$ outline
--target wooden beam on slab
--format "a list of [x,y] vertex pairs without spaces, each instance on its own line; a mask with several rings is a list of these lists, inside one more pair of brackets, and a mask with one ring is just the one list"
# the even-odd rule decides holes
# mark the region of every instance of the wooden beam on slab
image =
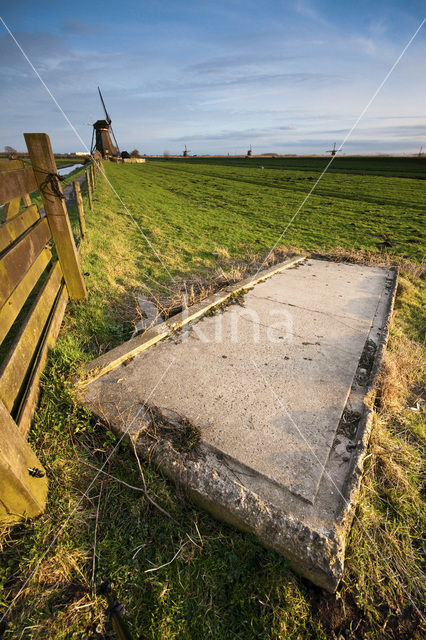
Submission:
[[226,301],[234,294],[243,289],[251,288],[256,284],[304,260],[306,256],[295,256],[282,263],[275,265],[224,289],[189,307],[182,312],[138,336],[122,344],[85,365],[83,369],[84,375],[78,382],[79,386],[84,386],[97,379],[133,357],[144,351],[182,327],[202,316],[209,310]]

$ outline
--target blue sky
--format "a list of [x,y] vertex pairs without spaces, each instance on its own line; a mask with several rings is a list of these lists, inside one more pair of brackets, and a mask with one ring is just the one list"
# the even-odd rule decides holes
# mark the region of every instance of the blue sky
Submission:
[[[56,2],[49,0],[0,2],[0,13],[85,142],[90,145],[92,123],[103,115],[96,88],[100,84],[120,147],[149,153],[182,153],[185,143],[193,153],[243,153],[252,145],[254,153],[324,153],[335,142],[340,143],[426,14],[425,1],[384,1],[256,0],[174,1],[168,0]],[[345,153],[413,153],[426,143],[426,29],[425,25],[344,147]],[[43,131],[49,134],[55,151],[82,150],[82,146],[2,25],[0,23],[0,85],[2,89],[0,128],[0,148],[9,145],[24,150],[23,131]]]

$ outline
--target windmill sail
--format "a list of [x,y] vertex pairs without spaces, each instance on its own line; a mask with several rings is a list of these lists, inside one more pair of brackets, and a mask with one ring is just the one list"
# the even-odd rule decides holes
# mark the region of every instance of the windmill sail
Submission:
[[335,156],[339,151],[340,153],[340,148],[338,149],[336,149],[336,143],[334,143],[333,147],[334,148],[329,150],[326,152],[331,154],[331,156]]
[[107,124],[111,124],[111,119],[106,109],[105,103],[99,86],[98,85],[98,90],[100,98],[100,99],[102,103],[106,118],[106,121],[109,123]]

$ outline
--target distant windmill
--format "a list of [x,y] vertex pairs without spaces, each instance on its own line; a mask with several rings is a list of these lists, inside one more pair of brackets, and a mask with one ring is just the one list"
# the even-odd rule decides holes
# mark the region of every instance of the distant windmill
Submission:
[[417,155],[419,156],[417,157],[421,157],[425,155],[422,150],[424,148],[421,146],[419,151]]
[[[104,110],[106,119],[104,120],[98,120],[93,124],[93,128],[91,148],[91,154],[96,150],[99,151],[103,158],[116,157],[120,155],[119,149],[111,124],[111,119],[108,113],[99,87],[98,88],[99,95]],[[110,134],[111,134],[115,143],[115,147],[112,142]]]
[[334,148],[326,152],[331,154],[331,156],[335,156],[340,150],[341,149],[336,149],[336,143],[334,143],[333,147]]
[[252,155],[252,147],[250,144],[250,147],[248,151],[247,152],[246,158],[247,157],[251,157]]
[[185,148],[183,152],[183,157],[188,157],[188,155],[191,151],[192,150],[188,150],[186,145],[185,144]]

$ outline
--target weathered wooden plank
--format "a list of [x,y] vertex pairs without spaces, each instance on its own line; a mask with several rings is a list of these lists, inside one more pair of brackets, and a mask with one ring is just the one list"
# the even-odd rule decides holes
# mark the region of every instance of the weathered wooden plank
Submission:
[[[37,183],[40,187],[44,206],[64,276],[70,298],[74,300],[87,299],[87,293],[65,204],[62,193],[62,188],[58,178],[56,164],[52,151],[49,138],[46,134],[28,134],[24,134]],[[50,180],[46,181],[47,175],[51,176]]]
[[22,280],[18,284],[13,291],[8,299],[0,310],[0,343],[2,342],[13,324],[31,292],[45,269],[49,263],[52,257],[51,251],[45,247],[39,255],[29,269]]
[[10,160],[7,158],[0,158],[0,171],[6,171],[19,169],[24,167],[24,162],[21,160]]
[[30,313],[13,343],[8,355],[0,368],[0,398],[4,403],[7,409],[11,411],[18,396],[28,371],[51,311],[61,283],[62,275],[60,263],[56,261],[34,304]]
[[21,201],[21,197],[18,197],[9,202],[4,205],[3,214],[3,222],[9,220],[18,214],[20,209]]
[[36,205],[32,205],[24,210],[13,218],[0,226],[0,253],[6,249],[9,246],[21,235],[40,218],[40,214]]
[[[16,215],[19,211],[21,198],[19,197],[4,205],[2,218],[3,222],[11,218]],[[24,162],[21,160],[11,160],[4,158],[0,158],[0,171],[13,171],[19,169],[24,168]]]
[[55,343],[59,333],[68,300],[68,293],[66,287],[62,285],[51,314],[41,343],[37,355],[26,389],[16,416],[16,421],[22,434],[26,436],[30,427],[34,411],[37,404],[39,393],[39,383],[41,374],[47,361],[48,351]]
[[[23,517],[33,517],[39,515],[45,508],[48,485],[44,469],[39,460],[26,441],[4,405],[0,401],[0,430],[1,434],[0,443],[0,522],[14,522],[19,520]],[[29,474],[32,469],[33,475]],[[41,478],[36,476],[41,474]]]
[[0,171],[0,205],[7,203],[14,199],[33,192],[39,188],[32,168],[24,168],[10,171]]
[[1,308],[25,274],[51,238],[51,234],[47,220],[43,218],[28,231],[24,235],[20,241],[9,249],[0,260],[0,308]]

